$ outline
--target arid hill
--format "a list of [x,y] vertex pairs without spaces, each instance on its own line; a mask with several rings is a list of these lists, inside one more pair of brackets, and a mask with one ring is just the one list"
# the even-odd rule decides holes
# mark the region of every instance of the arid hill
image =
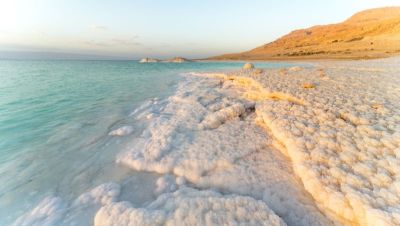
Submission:
[[305,29],[296,30],[272,42],[249,51],[235,54],[228,54],[211,58],[209,59],[252,60],[281,59],[296,59],[343,58],[357,59],[368,58],[375,58],[392,56],[400,53],[400,7],[387,7],[362,11],[354,15],[342,23],[326,25],[321,25],[315,26]]

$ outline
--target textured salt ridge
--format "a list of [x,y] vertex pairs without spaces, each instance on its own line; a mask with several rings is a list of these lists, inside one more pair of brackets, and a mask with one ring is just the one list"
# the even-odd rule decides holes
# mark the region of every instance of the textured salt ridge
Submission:
[[103,184],[81,195],[76,199],[70,205],[59,197],[54,197],[50,196],[44,199],[31,211],[22,216],[15,221],[14,225],[23,226],[48,226],[71,225],[93,225],[97,226],[116,225],[122,226],[143,225],[220,225],[224,224],[233,225],[260,225],[283,226],[287,225],[263,202],[249,197],[237,195],[223,195],[217,192],[209,190],[198,190],[185,186],[185,180],[182,178],[176,178],[171,175],[166,175],[159,178],[156,183],[155,194],[159,195],[157,199],[141,208],[135,208],[131,203],[124,201],[118,202],[118,197],[120,193],[120,185],[113,183],[109,183]]
[[288,161],[279,152],[274,146],[276,145],[263,129],[256,124],[254,110],[254,101],[249,101],[241,98],[235,87],[221,83],[219,79],[193,76],[188,76],[179,86],[175,95],[171,96],[158,111],[154,108],[137,116],[139,120],[148,120],[149,124],[140,137],[135,140],[133,145],[117,157],[117,161],[131,167],[136,170],[156,172],[162,174],[172,174],[185,179],[196,187],[204,189],[212,188],[222,192],[249,196],[263,201],[289,225],[328,225],[332,224],[318,210],[293,173]]
[[[294,170],[301,178],[305,187],[328,214],[333,214],[347,224],[372,225],[400,225],[400,148],[400,77],[397,67],[399,59],[390,59],[386,60],[361,62],[355,64],[345,62],[323,63],[324,69],[310,69],[281,71],[271,70],[259,76],[250,70],[233,73],[222,77],[243,90],[243,96],[257,101],[256,112],[261,121],[267,126],[272,135],[278,139],[285,147],[285,152],[292,160]],[[268,94],[277,92],[301,100],[304,104],[300,104],[287,99],[269,98]],[[314,89],[304,89],[302,84],[310,82],[316,84]],[[351,71],[345,68],[352,66]]]
[[81,195],[70,204],[60,197],[54,196],[49,196],[45,198],[34,208],[17,219],[13,224],[15,226],[56,226],[62,223],[65,225],[74,225],[72,222],[75,222],[75,225],[85,225],[82,219],[87,219],[89,216],[85,216],[81,219],[82,215],[88,214],[93,216],[97,209],[104,205],[112,203],[120,193],[120,185],[113,183],[106,183],[96,187],[89,191]]
[[127,226],[140,225],[268,225],[275,226],[286,225],[283,221],[270,210],[264,202],[255,200],[249,197],[233,195],[224,196],[214,191],[201,191],[187,187],[183,187],[175,192],[162,194],[153,202],[144,208],[134,208],[129,202],[120,202],[102,207],[96,215],[95,220],[95,226],[100,226],[123,225]]

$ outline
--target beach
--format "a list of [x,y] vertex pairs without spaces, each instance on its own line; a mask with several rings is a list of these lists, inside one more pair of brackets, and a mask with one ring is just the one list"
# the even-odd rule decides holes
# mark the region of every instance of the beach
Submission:
[[281,152],[290,158],[294,171],[301,179],[306,190],[311,194],[322,211],[344,224],[375,225],[396,225],[400,223],[396,212],[399,191],[397,187],[399,132],[399,108],[398,104],[399,96],[397,69],[398,59],[387,60],[319,63],[316,69],[306,70],[296,67],[287,70],[273,71],[262,73],[251,71],[218,76],[234,85],[244,89],[243,97],[256,101],[256,114],[261,125],[282,145]]
[[104,181],[68,199],[54,193],[45,197],[17,219],[13,225],[75,225],[84,222],[95,225],[252,225],[400,225],[399,211],[400,135],[400,96],[399,57],[375,60],[357,61],[318,61],[278,68],[228,69],[217,72],[183,72],[173,93],[163,98],[149,99],[129,113],[130,121],[120,122],[107,132],[110,139],[123,141],[121,148],[109,155],[115,165],[132,171],[118,181],[109,176],[109,181]]
[[0,226],[359,226],[400,226],[400,0],[363,1],[357,0],[315,2],[308,1],[280,1],[106,1],[2,0],[0,4]]

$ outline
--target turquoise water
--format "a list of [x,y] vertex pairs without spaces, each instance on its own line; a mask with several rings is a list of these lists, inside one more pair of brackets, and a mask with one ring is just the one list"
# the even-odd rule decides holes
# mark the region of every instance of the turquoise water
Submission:
[[[94,185],[108,181],[119,181],[133,172],[115,164],[115,155],[130,142],[130,136],[120,139],[114,139],[107,135],[110,131],[125,123],[135,124],[136,122],[128,116],[149,99],[157,98],[162,99],[173,93],[176,84],[184,72],[227,70],[240,68],[244,63],[238,62],[203,62],[178,64],[170,63],[140,64],[134,61],[0,61],[0,225],[8,225],[47,195],[56,194],[71,199]],[[258,63],[259,67],[284,67],[289,65],[282,63]]]

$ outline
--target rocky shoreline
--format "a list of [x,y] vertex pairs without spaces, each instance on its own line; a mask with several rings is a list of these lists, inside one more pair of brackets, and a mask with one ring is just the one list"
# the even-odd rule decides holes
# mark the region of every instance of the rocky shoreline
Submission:
[[139,61],[141,63],[156,63],[160,62],[167,63],[178,63],[191,62],[191,60],[181,57],[175,57],[170,59],[164,60],[162,60],[154,58],[144,58]]

